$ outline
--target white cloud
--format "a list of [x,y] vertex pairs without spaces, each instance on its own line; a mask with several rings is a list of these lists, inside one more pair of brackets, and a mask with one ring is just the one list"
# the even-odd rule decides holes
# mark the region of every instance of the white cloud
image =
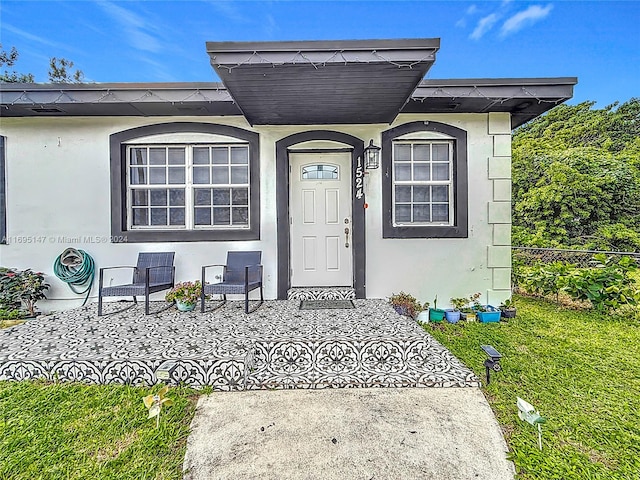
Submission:
[[470,38],[474,40],[478,40],[493,27],[500,18],[498,14],[493,13],[480,19],[473,32],[471,33]]
[[18,28],[6,23],[3,23],[2,28],[8,31],[25,39],[35,43],[44,45],[48,47],[52,47],[62,49],[70,52],[77,53],[81,52],[77,49],[72,47],[66,44],[56,42],[49,39],[38,36]]
[[139,50],[156,53],[162,50],[161,41],[153,34],[151,26],[155,23],[125,8],[107,1],[97,3],[101,8],[124,28],[124,33],[129,43],[135,48]]
[[477,5],[473,4],[469,6],[466,11],[466,15],[472,15],[478,11]]
[[553,7],[553,4],[549,4],[544,7],[537,5],[533,5],[524,10],[517,13],[505,21],[501,28],[500,33],[502,37],[512,34],[543,19],[549,15]]

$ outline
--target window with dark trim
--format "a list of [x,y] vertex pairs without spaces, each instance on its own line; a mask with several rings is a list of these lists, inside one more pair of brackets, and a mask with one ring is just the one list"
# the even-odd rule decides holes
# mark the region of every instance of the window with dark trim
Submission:
[[[464,130],[438,122],[411,122],[382,132],[383,202],[383,238],[466,238],[468,234],[467,135]],[[408,136],[419,132],[427,132],[425,136]],[[439,135],[428,136],[429,131]]]
[[[112,235],[127,242],[245,240],[259,239],[259,142],[257,133],[230,126],[198,123],[170,123],[137,128],[111,135]],[[213,141],[205,143],[180,141],[159,143],[144,142],[143,137],[165,134],[189,134],[206,133],[229,137],[238,141],[226,142]],[[185,137],[177,135],[178,140]]]

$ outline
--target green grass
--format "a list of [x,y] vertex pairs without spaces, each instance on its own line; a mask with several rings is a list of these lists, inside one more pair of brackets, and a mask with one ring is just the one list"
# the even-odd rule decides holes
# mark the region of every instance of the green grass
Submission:
[[159,386],[152,389],[123,386],[91,386],[76,384],[55,384],[40,382],[0,382],[0,479],[89,479],[179,479],[182,475],[182,466],[189,427],[195,408],[195,392],[184,388],[170,389],[167,396],[176,401],[173,406],[163,409],[158,430],[154,419],[148,420],[142,397],[157,391]]
[[[480,377],[485,378],[484,361],[486,357],[479,345],[491,344],[503,355],[502,372],[492,374],[491,384],[483,389],[503,429],[519,479],[640,479],[640,321],[604,318],[590,312],[567,310],[545,301],[516,297],[517,318],[497,324],[470,323],[453,325],[428,325],[424,328],[448,348]],[[517,395],[534,405],[548,421],[543,427],[543,452],[538,450],[536,428],[518,419],[516,403]]]

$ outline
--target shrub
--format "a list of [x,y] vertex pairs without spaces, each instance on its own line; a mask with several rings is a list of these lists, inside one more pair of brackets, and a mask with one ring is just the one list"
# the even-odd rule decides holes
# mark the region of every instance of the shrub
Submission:
[[201,295],[202,291],[202,286],[200,281],[196,281],[194,282],[184,282],[176,284],[166,295],[165,298],[167,302],[179,301],[186,304],[196,304]]
[[45,291],[51,286],[46,283],[42,272],[33,272],[30,268],[23,271],[6,268],[0,268],[0,308],[7,310],[13,310],[20,309],[23,305],[27,314],[33,316],[37,313],[35,308],[37,301],[46,298]]
[[388,301],[400,315],[407,315],[414,318],[423,308],[419,301],[413,296],[402,291],[397,294],[393,294],[389,297]]

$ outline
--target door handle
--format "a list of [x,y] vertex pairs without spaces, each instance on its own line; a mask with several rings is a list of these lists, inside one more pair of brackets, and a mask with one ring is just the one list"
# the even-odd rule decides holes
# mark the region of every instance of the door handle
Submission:
[[349,248],[349,233],[350,231],[348,227],[345,227],[344,231],[345,235],[345,248]]

